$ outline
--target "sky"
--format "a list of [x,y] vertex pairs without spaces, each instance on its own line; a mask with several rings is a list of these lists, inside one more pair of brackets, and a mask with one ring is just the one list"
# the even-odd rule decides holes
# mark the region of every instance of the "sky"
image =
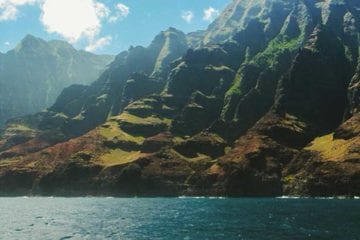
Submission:
[[132,46],[139,45],[147,46],[159,31],[174,27],[187,33],[198,30],[205,29],[232,0],[113,0],[0,0],[0,52],[6,52],[12,49],[28,34],[48,40],[58,39],[67,41],[77,48],[100,54],[116,54]]

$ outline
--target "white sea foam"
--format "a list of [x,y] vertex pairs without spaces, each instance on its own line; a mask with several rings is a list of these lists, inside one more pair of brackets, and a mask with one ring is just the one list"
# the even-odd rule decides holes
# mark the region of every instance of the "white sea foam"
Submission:
[[209,199],[226,199],[226,197],[218,196],[210,196]]
[[277,197],[275,198],[282,199],[299,199],[302,197],[294,196],[279,196],[281,197]]
[[180,196],[177,198],[182,199],[226,199],[226,197],[220,196]]

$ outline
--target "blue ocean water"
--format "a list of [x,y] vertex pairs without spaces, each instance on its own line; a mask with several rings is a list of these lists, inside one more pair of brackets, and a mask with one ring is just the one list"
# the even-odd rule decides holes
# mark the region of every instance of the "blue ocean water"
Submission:
[[360,200],[312,199],[278,199],[186,198],[41,198],[0,198],[0,239],[34,239],[38,240],[47,239],[133,239],[137,240],[150,239],[190,240],[213,239],[279,240],[301,240],[305,239],[328,240],[360,240]]

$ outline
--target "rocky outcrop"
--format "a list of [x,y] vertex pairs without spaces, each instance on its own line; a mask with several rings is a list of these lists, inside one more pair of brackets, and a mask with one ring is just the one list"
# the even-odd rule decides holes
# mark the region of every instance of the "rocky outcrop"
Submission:
[[284,172],[284,191],[286,194],[299,195],[324,196],[335,195],[354,195],[358,196],[360,193],[359,183],[360,183],[360,133],[359,129],[360,115],[356,114],[339,127],[335,132],[327,135],[318,137],[302,150],[291,162]]

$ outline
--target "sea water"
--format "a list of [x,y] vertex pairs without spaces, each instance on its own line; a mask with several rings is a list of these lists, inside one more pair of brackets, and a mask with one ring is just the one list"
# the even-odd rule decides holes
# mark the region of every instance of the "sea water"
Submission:
[[292,199],[284,198],[280,199],[272,198],[267,199],[243,198],[92,198],[64,198],[20,197],[18,198],[0,198],[0,239],[34,239],[38,240],[47,239],[132,239],[136,240],[151,239],[189,240],[214,239],[283,240],[323,239],[346,240],[360,240],[360,200],[332,199]]

